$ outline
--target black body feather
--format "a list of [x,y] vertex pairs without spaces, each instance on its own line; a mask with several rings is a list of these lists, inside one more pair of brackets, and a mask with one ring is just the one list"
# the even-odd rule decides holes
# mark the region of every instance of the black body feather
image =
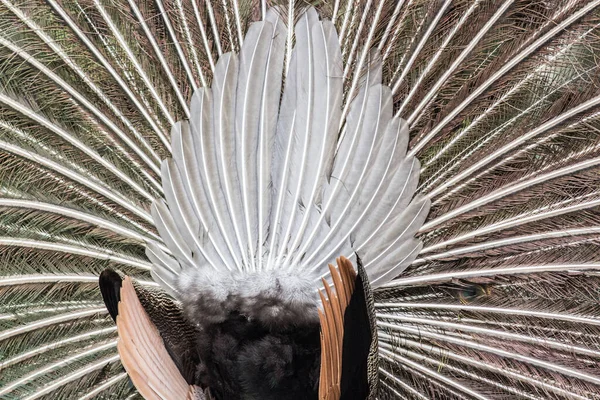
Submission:
[[101,274],[99,278],[99,286],[103,300],[110,315],[115,322],[118,314],[118,304],[120,300],[120,291],[122,284],[122,277],[116,272],[110,269],[106,269]]
[[361,263],[360,258],[357,257],[359,274],[356,276],[355,289],[350,297],[350,301],[344,313],[344,334],[342,350],[342,362],[340,388],[340,400],[368,399],[372,389],[368,374],[369,355],[373,340],[373,333],[368,304],[369,290],[368,280]]
[[206,366],[208,379],[202,383],[209,387],[216,400],[273,400],[278,399],[301,400],[317,399],[320,352],[319,332],[320,328],[318,323],[295,328],[279,329],[267,326],[233,311],[224,322],[208,325],[198,335],[197,343],[200,355]]
[[[196,303],[184,308],[161,290],[143,287],[134,281],[136,294],[151,320],[158,330],[171,357],[187,382],[208,389],[215,400],[273,400],[278,399],[303,400],[317,399],[320,356],[320,324],[311,316],[317,312],[314,304],[306,304],[303,313],[300,304],[287,304],[280,301],[281,289],[274,298],[266,295],[258,296],[252,307],[243,307],[236,301],[237,308],[244,309],[245,315],[234,309],[216,319],[196,312],[201,308],[208,307],[215,310],[227,308],[208,295],[196,298]],[[100,277],[100,287],[106,306],[113,319],[117,319],[122,276],[113,270],[105,270]],[[274,318],[269,311],[275,308],[279,311],[279,318]],[[231,307],[232,295],[227,297]]]
[[308,281],[301,277],[279,273],[234,275],[197,273],[181,279],[182,305],[188,319],[195,324],[198,352],[206,368],[206,379],[201,384],[210,388],[214,397],[218,400],[316,399],[318,394],[318,383],[320,356],[320,327],[314,293]]

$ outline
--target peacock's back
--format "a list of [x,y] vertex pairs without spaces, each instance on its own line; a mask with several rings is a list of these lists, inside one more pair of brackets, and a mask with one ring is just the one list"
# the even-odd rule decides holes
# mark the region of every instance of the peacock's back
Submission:
[[[333,0],[313,2],[321,19],[326,44],[338,37],[340,60],[325,69],[324,82],[339,86],[340,120],[350,121],[369,79],[380,80],[379,90],[390,98],[388,122],[400,132],[372,145],[378,155],[404,146],[406,165],[415,166],[416,205],[431,204],[429,215],[412,244],[420,253],[399,249],[411,262],[393,258],[397,237],[361,234],[360,225],[391,216],[361,212],[377,205],[396,211],[399,196],[390,198],[367,178],[378,157],[357,171],[339,166],[339,157],[314,166],[333,188],[319,193],[296,169],[280,178],[298,190],[297,202],[281,203],[279,220],[294,213],[282,230],[291,250],[314,250],[313,258],[304,260],[283,248],[265,252],[264,265],[326,263],[350,248],[370,255],[364,261],[382,278],[374,291],[379,345],[379,399],[600,399],[600,289],[600,135],[599,110],[600,0],[435,0]],[[253,21],[277,17],[273,38],[281,47],[283,84],[291,84],[290,69],[301,76],[311,59],[293,59],[293,48],[304,40],[294,30],[309,5],[305,1],[193,0],[0,0],[0,399],[140,399],[121,365],[117,351],[117,332],[97,288],[98,276],[107,268],[118,270],[149,286],[156,286],[150,270],[173,246],[163,245],[151,211],[153,200],[168,197],[161,160],[184,153],[185,125],[176,122],[194,119],[195,94],[210,86],[220,94],[223,59],[236,57]],[[222,244],[206,257],[220,257],[232,266],[263,257],[222,238],[200,238]],[[255,221],[241,221],[257,244],[270,243],[267,229]],[[306,237],[339,241],[339,254],[303,241]],[[343,199],[354,207],[323,211],[328,198]],[[211,208],[230,206],[230,199],[209,193]],[[339,141],[324,144],[346,154],[343,128]],[[302,213],[312,208],[323,212],[325,222]],[[369,197],[354,197],[353,187],[368,187]],[[249,187],[273,191],[266,182],[244,183]],[[321,222],[340,229],[319,236]],[[372,239],[386,245],[353,249]],[[285,104],[285,93],[280,88],[273,105]],[[147,244],[156,258],[146,257]]]

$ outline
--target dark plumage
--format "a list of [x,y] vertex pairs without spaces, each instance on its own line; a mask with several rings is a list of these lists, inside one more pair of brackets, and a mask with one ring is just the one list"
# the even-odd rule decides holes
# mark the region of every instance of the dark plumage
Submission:
[[319,324],[315,323],[281,329],[274,327],[268,327],[261,323],[234,312],[224,322],[207,325],[197,336],[197,344],[199,353],[207,368],[207,380],[203,383],[210,387],[215,399],[224,400],[317,399],[320,354],[319,331]]
[[[141,304],[160,333],[166,348],[187,383],[209,389],[215,400],[317,399],[320,353],[320,329],[315,303],[284,303],[281,298],[288,287],[275,279],[274,289],[255,297],[252,304],[245,302],[241,293],[230,293],[224,302],[218,302],[211,294],[209,285],[183,307],[159,289],[145,288],[133,282]],[[104,270],[100,277],[100,288],[107,307],[113,319],[117,320],[122,276],[113,270]],[[278,309],[278,317],[273,317],[272,309]],[[205,312],[213,309],[213,314]]]
[[201,384],[210,388],[215,398],[220,400],[281,399],[311,399],[317,396],[320,353],[319,323],[314,293],[309,281],[296,276],[274,272],[262,274],[214,274],[198,273],[183,277],[179,286],[184,310],[187,318],[194,323],[196,331],[196,346],[206,369],[206,378]]
[[106,269],[100,274],[99,281],[99,286],[102,297],[111,318],[112,318],[115,322],[118,314],[118,304],[120,300],[120,291],[122,283],[122,277],[116,272],[110,269]]
[[376,363],[372,358],[371,354],[372,350],[376,350],[376,329],[374,325],[374,314],[371,310],[370,298],[371,294],[369,283],[360,259],[357,255],[357,263],[358,271],[352,295],[344,314],[344,336],[342,350],[342,357],[340,391],[340,400],[370,399],[374,397],[374,383],[368,373],[369,367]]

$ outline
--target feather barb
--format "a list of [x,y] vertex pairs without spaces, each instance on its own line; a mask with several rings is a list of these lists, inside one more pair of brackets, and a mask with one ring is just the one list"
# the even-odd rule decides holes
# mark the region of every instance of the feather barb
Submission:
[[319,395],[320,400],[338,400],[341,394],[340,390],[344,328],[344,314],[354,290],[357,275],[350,261],[344,257],[338,257],[337,262],[337,268],[329,263],[329,268],[333,281],[333,290],[327,281],[323,280],[325,292],[319,291],[324,310],[319,310],[319,315],[321,326],[321,361]]

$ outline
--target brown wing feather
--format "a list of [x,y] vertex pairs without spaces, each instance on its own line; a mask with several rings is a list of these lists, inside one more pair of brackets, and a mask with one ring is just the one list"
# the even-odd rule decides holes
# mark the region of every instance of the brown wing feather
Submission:
[[188,385],[168,353],[157,329],[151,321],[137,297],[134,287],[130,278],[125,276],[121,289],[121,300],[118,307],[117,326],[119,336],[118,349],[123,365],[140,394],[147,400],[173,400],[192,399],[196,397],[192,386]]
[[319,291],[323,305],[323,311],[319,310],[319,314],[321,326],[321,361],[319,395],[319,400],[337,400],[340,396],[340,389],[343,341],[344,331],[344,314],[354,290],[356,278],[356,273],[350,261],[344,257],[339,257],[337,261],[337,268],[330,264],[329,265],[334,285],[333,289],[324,281],[325,294]]

